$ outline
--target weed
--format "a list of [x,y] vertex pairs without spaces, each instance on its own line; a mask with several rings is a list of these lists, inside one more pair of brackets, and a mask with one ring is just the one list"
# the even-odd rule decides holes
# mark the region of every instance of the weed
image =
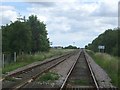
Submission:
[[59,75],[53,72],[47,72],[49,73],[44,73],[38,80],[38,81],[43,82],[52,82],[59,79]]

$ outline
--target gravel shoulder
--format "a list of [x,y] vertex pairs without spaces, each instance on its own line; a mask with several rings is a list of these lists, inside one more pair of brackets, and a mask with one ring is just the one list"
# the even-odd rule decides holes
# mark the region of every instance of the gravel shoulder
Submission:
[[56,81],[56,85],[59,86],[61,86],[65,79],[70,69],[75,62],[79,56],[80,52],[75,55],[71,57],[67,60],[65,62],[61,63],[56,67],[51,70],[53,72],[55,72],[61,76],[59,79],[59,80]]
[[[38,61],[27,65],[22,67],[21,67],[15,70],[6,73],[8,73],[2,76],[4,78],[5,76],[11,75],[18,72],[21,72],[22,71],[30,68],[44,63],[52,60],[52,59],[55,59],[60,57],[66,54],[61,55],[60,56],[55,56],[44,60],[44,61]],[[66,53],[67,54],[67,53]]]
[[96,78],[100,88],[114,88],[114,87],[111,82],[111,80],[107,73],[97,64],[95,62],[88,54],[85,50],[85,52],[86,58],[90,64],[93,70],[94,74]]

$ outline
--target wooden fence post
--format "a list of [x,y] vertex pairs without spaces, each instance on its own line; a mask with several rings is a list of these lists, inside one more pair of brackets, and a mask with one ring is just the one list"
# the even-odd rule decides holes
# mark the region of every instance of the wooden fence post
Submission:
[[14,62],[16,62],[16,56],[17,58],[16,53],[16,52],[14,52]]
[[5,67],[5,63],[4,58],[5,60],[5,55],[3,53],[2,58],[2,63],[3,69]]

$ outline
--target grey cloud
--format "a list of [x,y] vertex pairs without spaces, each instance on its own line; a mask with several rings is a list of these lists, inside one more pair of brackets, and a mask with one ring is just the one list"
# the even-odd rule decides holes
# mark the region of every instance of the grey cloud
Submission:
[[[103,2],[103,3],[100,4],[99,8],[97,8],[93,13],[92,11],[91,16],[95,16],[104,17],[118,17],[117,10],[113,10],[110,8],[114,6],[112,6],[110,7]],[[117,7],[117,6],[116,5],[116,7]]]
[[112,18],[108,17],[110,18],[102,18],[104,19],[100,22],[104,24],[112,25],[117,27],[118,23],[117,20],[119,19],[116,17],[110,17]]
[[56,5],[55,2],[26,2],[33,5],[33,6],[37,6],[40,7],[38,6],[47,7],[54,7]]
[[2,16],[2,20],[0,21],[2,21],[0,25],[1,26],[6,24],[11,21],[11,20],[7,18],[3,18]]

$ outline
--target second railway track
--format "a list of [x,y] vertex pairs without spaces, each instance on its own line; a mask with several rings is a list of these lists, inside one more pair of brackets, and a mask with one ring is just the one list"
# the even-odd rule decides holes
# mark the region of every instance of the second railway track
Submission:
[[3,89],[11,89],[9,90],[13,89],[17,89],[22,87],[28,83],[32,82],[32,81],[38,77],[38,76],[44,72],[45,72],[50,69],[62,62],[71,56],[78,52],[79,51],[75,51],[75,52],[70,53],[55,59],[48,62],[44,63],[41,65],[36,66],[28,69],[19,73],[19,72],[9,76],[7,76],[3,82]]

